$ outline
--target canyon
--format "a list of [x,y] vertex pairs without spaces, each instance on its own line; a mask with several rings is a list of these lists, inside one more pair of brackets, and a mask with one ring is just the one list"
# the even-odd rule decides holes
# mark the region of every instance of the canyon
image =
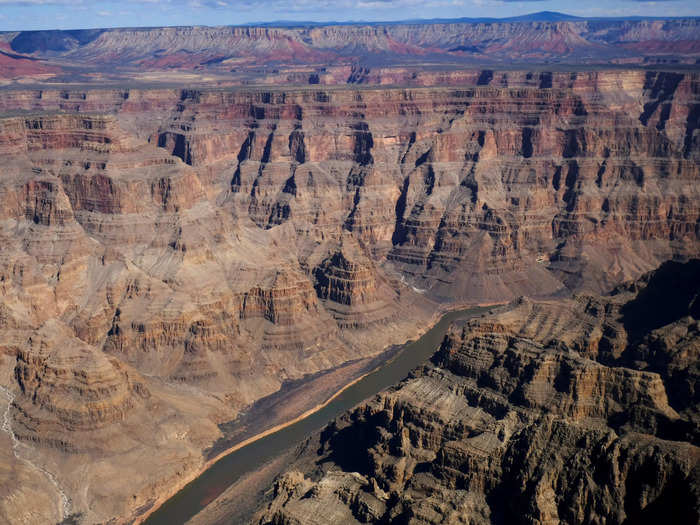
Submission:
[[609,295],[576,294],[573,298],[557,301],[518,299],[510,310],[454,325],[432,360],[394,388],[385,391],[336,420],[304,445],[305,449],[292,468],[277,479],[267,501],[251,522],[264,524],[385,523],[652,523],[666,520],[689,525],[699,520],[698,376],[698,301],[700,259],[685,264],[667,263],[638,281],[617,288]]
[[[257,517],[261,522],[294,523],[310,509],[366,523],[411,512],[425,522],[451,519],[448,509],[455,501],[487,522],[495,511],[490,499],[516,485],[529,487],[518,504],[533,521],[588,519],[586,502],[570,503],[580,469],[546,480],[537,473],[532,449],[548,454],[547,441],[583,448],[572,460],[586,466],[596,445],[631,459],[599,475],[633,479],[635,470],[661,465],[666,477],[650,488],[629,488],[630,505],[614,519],[621,522],[668,492],[669,504],[686,504],[698,496],[681,491],[697,473],[695,382],[697,355],[693,309],[642,335],[616,318],[637,295],[632,282],[671,259],[680,264],[700,256],[700,75],[693,70],[539,68],[506,70],[477,68],[433,73],[423,78],[453,78],[439,85],[380,86],[380,76],[366,85],[208,86],[17,85],[0,90],[0,381],[4,397],[1,520],[13,523],[137,523],[229,446],[303,413],[373,367],[395,346],[426,331],[443,312],[462,306],[513,302],[515,308],[452,330],[431,365],[401,385],[357,409],[323,434],[323,450],[337,466],[315,480],[301,467],[276,481],[274,497]],[[97,32],[54,53],[82,53],[126,31]],[[587,496],[605,517],[616,494],[591,488]],[[277,400],[264,419],[245,418],[272,399]],[[401,83],[401,67],[381,71]],[[344,457],[353,439],[364,447]],[[423,499],[429,485],[436,486],[434,499]],[[559,455],[540,459],[561,467]],[[565,486],[561,504],[550,495]],[[698,266],[688,262],[690,284]],[[358,474],[344,472],[357,460]],[[472,479],[460,474],[468,463]]]

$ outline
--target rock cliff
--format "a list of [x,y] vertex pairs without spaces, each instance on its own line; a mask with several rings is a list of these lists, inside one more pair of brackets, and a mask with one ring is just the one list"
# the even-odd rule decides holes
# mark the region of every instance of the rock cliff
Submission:
[[[366,84],[423,86],[434,85],[462,85],[471,78],[463,67],[512,68],[514,63],[532,66],[546,64],[596,65],[606,67],[630,66],[695,67],[700,59],[700,28],[697,18],[653,19],[595,19],[575,18],[546,12],[518,19],[463,19],[415,22],[351,24],[245,27],[171,27],[0,32],[0,84],[44,83],[49,90],[58,83],[82,83],[124,85],[142,84],[223,86],[238,85],[310,85]],[[501,74],[490,69],[478,78],[486,84]]]
[[[309,27],[182,27],[137,28],[66,31],[26,31],[5,35],[12,52],[40,57],[57,58],[85,66],[106,64],[144,69],[185,68],[228,71],[265,64],[325,65],[359,63],[367,65],[379,63],[414,62],[424,59],[468,63],[531,63],[545,60],[573,63],[651,63],[668,61],[694,63],[700,52],[698,21],[692,18],[667,20],[621,20],[607,19],[492,21],[337,25]],[[324,73],[321,68],[314,77],[307,75],[307,81],[314,82]]]
[[[698,74],[630,70],[594,72],[496,72],[469,71],[461,88],[135,89],[22,89],[0,91],[0,334],[0,378],[10,400],[3,429],[13,448],[14,475],[39,487],[52,486],[63,510],[46,510],[45,515],[80,513],[87,523],[140,516],[204,465],[207,455],[253,404],[289,384],[318,379],[320,372],[361,369],[388,346],[418,335],[441,309],[461,304],[506,302],[522,294],[540,298],[572,290],[597,294],[638,276],[670,258],[682,260],[699,255]],[[558,376],[572,388],[594,388],[612,400],[603,407],[559,399],[567,417],[613,419],[632,396],[640,402],[639,417],[650,430],[677,416],[658,399],[659,379],[647,373],[633,374],[584,362],[596,353],[622,359],[621,341],[608,337],[606,345],[574,358],[562,350],[543,372],[543,382]],[[657,373],[680,378],[678,397],[691,387],[682,352],[667,363],[651,340],[629,360],[654,360]],[[526,386],[519,374],[493,379],[513,386],[505,396],[525,395],[533,411],[557,393]],[[536,344],[517,365],[529,371],[540,358]],[[323,400],[307,398],[284,413],[296,415]],[[3,513],[23,515],[8,499]]]
[[668,263],[636,284],[619,289],[609,296],[579,295],[561,302],[518,300],[509,311],[454,326],[431,362],[397,386],[382,393],[329,425],[305,453],[317,459],[312,463],[298,461],[306,470],[291,470],[276,481],[267,503],[253,521],[266,524],[367,523],[646,523],[668,520],[678,523],[697,523],[700,509],[697,394],[699,337],[697,300],[700,282],[700,260],[683,265]]

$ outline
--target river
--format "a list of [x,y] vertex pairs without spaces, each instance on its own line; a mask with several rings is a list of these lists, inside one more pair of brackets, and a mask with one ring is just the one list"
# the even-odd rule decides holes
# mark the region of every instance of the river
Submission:
[[450,324],[454,321],[475,316],[493,307],[478,307],[446,313],[435,325],[416,341],[407,343],[393,358],[347,388],[319,410],[296,422],[234,451],[223,457],[162,505],[145,521],[145,525],[171,525],[183,523],[203,509],[205,505],[222,493],[241,476],[256,469],[320,429],[339,415],[386,388],[403,380],[411,370],[425,363],[438,348]]

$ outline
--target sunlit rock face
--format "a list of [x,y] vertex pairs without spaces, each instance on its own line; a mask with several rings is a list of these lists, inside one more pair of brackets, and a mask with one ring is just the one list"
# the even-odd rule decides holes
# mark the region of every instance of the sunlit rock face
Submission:
[[[39,487],[49,483],[41,470],[30,470],[22,456],[56,474],[56,481],[89,523],[142,513],[204,464],[203,451],[222,436],[217,424],[233,420],[257,400],[279,391],[284,384],[378,355],[386,346],[414,337],[428,325],[440,306],[510,301],[521,294],[541,298],[570,289],[598,293],[636,277],[670,258],[681,260],[698,255],[699,81],[697,74],[633,71],[527,73],[474,71],[463,87],[362,89],[110,89],[10,90],[0,93],[0,247],[0,314],[2,383],[14,397],[7,415],[12,433],[21,443],[11,457]],[[621,382],[615,373],[573,362],[566,364],[584,384]],[[570,417],[599,417],[608,408],[569,403]],[[651,397],[659,381],[640,380]],[[543,377],[562,375],[557,361]],[[127,487],[113,481],[125,476],[135,481]],[[532,405],[544,401],[533,386]]]
[[[585,64],[695,64],[700,52],[700,23],[694,18],[657,20],[581,19],[574,20],[539,20],[470,22],[462,20],[453,23],[338,25],[314,27],[171,27],[107,29],[60,31],[29,31],[0,34],[0,63],[4,66],[0,78],[14,78],[21,75],[38,78],[58,72],[65,67],[102,74],[122,70],[126,72],[180,70],[221,74],[238,81],[252,77],[261,80],[273,79],[289,83],[329,84],[348,83],[422,83],[442,85],[461,74],[452,72],[454,64],[497,64],[507,67],[512,64],[545,63]],[[447,70],[434,74],[419,65],[447,64]],[[493,71],[479,77],[484,83],[490,80]],[[389,63],[400,67],[380,67]]]

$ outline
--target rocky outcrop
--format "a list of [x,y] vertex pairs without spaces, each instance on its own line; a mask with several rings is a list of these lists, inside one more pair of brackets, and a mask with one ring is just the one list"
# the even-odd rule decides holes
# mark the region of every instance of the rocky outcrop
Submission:
[[[554,523],[631,523],[670,519],[678,523],[696,523],[700,509],[697,401],[698,314],[696,306],[700,260],[685,265],[667,264],[640,282],[611,296],[580,296],[561,302],[518,301],[510,310],[452,328],[430,365],[414,372],[407,380],[336,420],[320,434],[320,449],[312,440],[305,453],[316,461],[296,460],[305,471],[291,470],[278,479],[265,505],[253,521],[257,523]],[[640,324],[640,315],[661,316],[655,325]],[[684,382],[658,366],[660,362],[672,363],[673,374],[684,374]],[[651,344],[657,350],[653,358],[648,352]],[[609,351],[616,343],[621,352]]]
[[[308,349],[315,346],[321,351],[320,346],[337,341],[339,334],[335,324],[319,303],[310,280],[300,273],[288,271],[278,271],[262,283],[244,294],[240,314],[242,319],[265,319],[261,345],[263,349],[282,351],[296,350],[301,360],[312,358],[308,353]],[[255,324],[250,325],[251,335],[255,336],[260,327]]]
[[364,328],[380,322],[388,322],[391,317],[395,316],[400,308],[400,297],[390,283],[383,279],[374,263],[351,236],[344,236],[339,244],[328,247],[322,259],[313,269],[316,292],[341,329],[355,329]]
[[149,397],[149,391],[141,382],[130,380],[127,371],[117,362],[109,359],[78,339],[72,337],[66,328],[54,323],[47,323],[30,342],[27,350],[19,350],[14,373],[21,393],[14,403],[18,413],[14,418],[14,434],[20,441],[29,440],[74,451],[87,445],[81,438],[81,432],[96,430],[124,420],[140,399]]

